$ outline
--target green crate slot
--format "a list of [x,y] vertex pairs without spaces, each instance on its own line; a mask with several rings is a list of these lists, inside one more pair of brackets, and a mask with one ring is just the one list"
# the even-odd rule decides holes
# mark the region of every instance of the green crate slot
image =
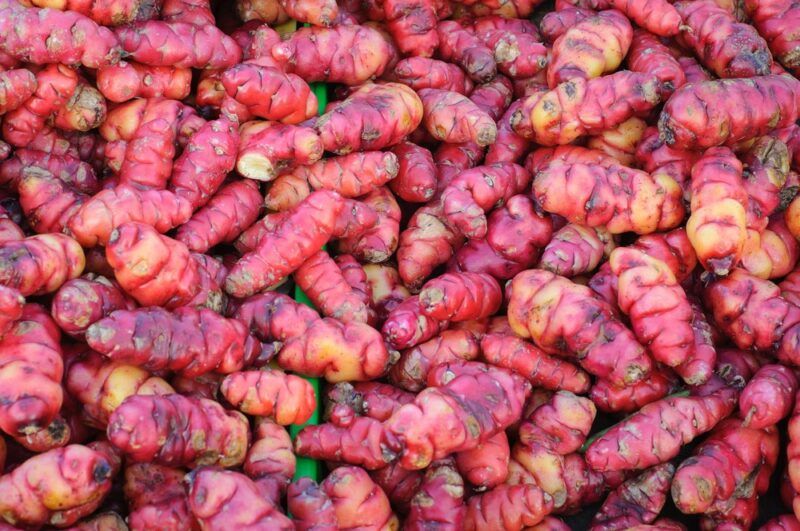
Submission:
[[[309,477],[319,482],[321,474],[320,463],[312,459],[298,456],[296,466],[295,479],[302,477]],[[294,425],[290,426],[290,433],[293,439],[303,426],[319,424],[322,405],[322,398],[320,394],[320,382],[318,378],[305,378],[312,384],[317,400],[317,409],[309,420],[304,425]],[[327,104],[327,88],[325,84],[317,83],[311,86],[318,100],[320,114],[324,112],[325,107]],[[306,295],[299,287],[295,287],[294,299],[297,301],[313,307],[313,305]]]

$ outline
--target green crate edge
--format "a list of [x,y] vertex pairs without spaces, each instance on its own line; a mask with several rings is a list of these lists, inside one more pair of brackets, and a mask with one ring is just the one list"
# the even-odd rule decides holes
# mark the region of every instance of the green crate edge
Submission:
[[[302,477],[309,477],[318,482],[321,474],[320,463],[315,460],[305,457],[298,456],[296,466],[295,479]],[[322,406],[322,398],[320,394],[320,382],[318,378],[305,378],[312,384],[317,400],[317,409],[308,421],[301,425],[294,425],[290,426],[290,433],[293,439],[304,425],[315,425],[319,423]],[[324,109],[327,104],[327,88],[325,84],[314,84],[313,89],[318,101],[320,113],[324,112]],[[294,296],[295,300],[312,307],[313,305],[306,295],[300,288],[295,286]]]

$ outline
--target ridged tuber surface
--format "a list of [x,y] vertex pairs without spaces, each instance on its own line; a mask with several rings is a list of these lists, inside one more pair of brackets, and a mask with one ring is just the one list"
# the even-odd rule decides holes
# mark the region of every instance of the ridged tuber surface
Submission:
[[359,467],[344,466],[336,469],[329,474],[321,484],[322,491],[327,494],[334,506],[337,521],[340,529],[397,529],[399,525],[397,518],[393,513],[388,499],[382,489]]
[[389,187],[396,196],[405,201],[417,203],[424,203],[433,198],[437,188],[438,172],[431,153],[428,149],[406,141],[394,146],[391,150],[398,159],[398,168],[397,175],[389,183]]
[[316,27],[299,28],[286,40],[272,47],[272,57],[289,72],[296,74],[308,82],[342,83],[351,86],[356,86],[383,74],[396,54],[395,50],[384,38],[379,31],[369,26],[353,25],[340,25],[332,28]]
[[609,306],[594,295],[590,289],[543,270],[529,270],[516,276],[507,288],[509,322],[514,332],[523,337],[529,338],[546,353],[575,356],[583,368],[596,376],[609,380],[617,385],[631,385],[647,377],[652,368],[652,361],[630,330],[617,320]]
[[580,78],[571,80],[556,86],[549,91],[535,94],[524,99],[520,110],[511,119],[512,129],[521,136],[542,145],[552,145],[567,144],[585,134],[595,134],[614,127],[635,115],[645,113],[655,107],[660,101],[659,79],[652,73],[644,74],[626,71],[621,71],[587,81]]
[[671,491],[676,507],[685,514],[726,512],[736,498],[756,498],[766,490],[780,452],[779,437],[774,427],[764,430],[743,427],[739,419],[728,419],[719,424],[704,442],[694,450],[693,456],[683,461],[676,471],[672,483]]
[[451,460],[444,460],[433,464],[426,471],[423,481],[419,489],[412,499],[409,513],[404,522],[404,529],[413,530],[425,530],[433,527],[443,530],[458,530],[463,529],[466,510],[464,497],[465,493],[464,481]]
[[381,422],[369,417],[354,417],[331,423],[307,426],[300,431],[295,440],[295,453],[318,460],[340,462],[359,466],[367,470],[375,470],[382,469],[397,458],[400,448],[397,438],[387,431]]
[[150,20],[119,27],[115,31],[123,51],[133,60],[146,65],[157,66],[169,66],[179,68],[217,69],[230,67],[240,62],[243,53],[237,43],[215,26],[210,24],[199,26],[184,22],[171,22]]
[[675,469],[671,462],[651,467],[635,477],[628,480],[612,492],[606,499],[603,505],[595,515],[592,522],[592,531],[606,531],[635,528],[640,525],[649,525],[655,521],[662,509],[668,497],[670,485]]
[[43,234],[28,237],[22,240],[0,243],[0,284],[17,289],[23,296],[36,295],[54,292],[65,282],[80,275],[85,265],[85,256],[79,244],[69,237],[61,234]]
[[408,350],[403,351],[397,362],[392,365],[389,374],[389,380],[394,384],[409,391],[417,392],[424,388],[427,377],[433,369],[441,364],[464,360],[475,360],[480,352],[480,339],[486,327],[484,322],[480,321],[463,322],[463,328],[456,328],[445,330],[435,337]]
[[642,29],[637,28],[633,32],[632,40],[627,60],[630,71],[656,74],[661,84],[661,90],[663,97],[667,97],[687,82],[685,74],[679,62],[672,54],[669,48],[659,40],[657,36]]
[[38,527],[47,524],[63,527],[71,526],[82,517],[91,514],[100,504],[111,487],[112,466],[103,454],[85,446],[79,445],[70,445],[31,457],[12,472],[0,478],[0,515],[5,522],[14,525]]
[[125,467],[123,490],[130,509],[128,520],[132,529],[143,529],[161,526],[182,531],[189,531],[195,523],[189,511],[186,494],[183,484],[185,473],[182,469],[172,468],[153,463],[131,463]]
[[278,363],[283,369],[308,376],[323,377],[329,382],[334,383],[342,381],[364,381],[374,379],[384,374],[390,363],[391,353],[384,344],[379,332],[367,324],[355,322],[345,324],[333,319],[326,318],[312,322],[306,329],[304,334],[287,340],[278,355]]
[[439,320],[423,314],[421,309],[418,296],[411,296],[396,306],[389,314],[382,328],[382,333],[388,343],[398,349],[410,348],[431,339],[444,329],[447,323],[443,323]]
[[[280,175],[279,180],[294,176],[292,172],[284,173],[297,165],[305,167],[318,161],[324,152],[321,140],[317,134],[311,127],[260,121],[252,121],[243,125],[241,129],[239,152],[236,158],[236,170],[245,177],[260,181],[271,181]],[[304,176],[303,169],[297,167],[298,177]]]
[[480,109],[469,99],[459,93],[436,89],[420,89],[418,93],[424,107],[423,123],[428,132],[437,140],[449,143],[475,142],[480,146],[484,146],[494,143],[497,133],[496,125],[493,119],[486,113]]
[[511,370],[529,380],[533,386],[554,390],[562,389],[576,393],[585,393],[589,388],[591,382],[588,374],[581,369],[567,361],[557,357],[548,355],[530,343],[518,337],[512,333],[488,333],[481,339],[481,356],[487,363]]
[[604,380],[597,380],[591,388],[589,395],[592,400],[601,411],[631,413],[639,410],[642,406],[666,396],[677,387],[677,379],[667,374],[663,371],[653,371],[648,378],[630,386],[618,387]]
[[602,258],[613,250],[615,244],[611,235],[601,227],[588,228],[575,224],[569,223],[555,232],[552,239],[543,250],[539,263],[539,267],[565,277],[572,277],[593,271],[599,264]]
[[186,479],[188,504],[191,514],[197,519],[201,529],[220,530],[232,527],[240,529],[259,529],[290,530],[295,528],[290,519],[280,512],[279,508],[263,497],[256,484],[242,473],[211,467],[204,467],[190,473]]
[[749,0],[744,3],[744,7],[751,22],[768,44],[773,55],[782,65],[796,76],[800,71],[800,38],[791,28],[796,28],[800,21],[800,8],[794,3],[784,0]]
[[289,486],[287,493],[287,507],[292,516],[297,531],[335,531],[339,529],[333,504],[328,496],[312,478],[299,478]]
[[454,20],[440,21],[437,27],[440,42],[438,53],[443,60],[457,64],[463,69],[472,80],[478,83],[489,81],[496,75],[497,65],[494,58],[494,54],[480,39]]
[[239,137],[235,123],[225,117],[206,123],[192,135],[181,156],[175,161],[170,181],[170,190],[180,197],[187,199],[194,209],[206,203],[219,187],[234,166],[239,145]]
[[121,309],[133,309],[134,305],[131,301],[114,281],[102,276],[89,273],[79,278],[69,280],[60,287],[53,297],[51,308],[51,316],[63,331],[72,336],[81,337],[88,327],[95,322],[107,316],[113,311]]
[[494,529],[500,524],[504,530],[520,531],[537,524],[553,510],[553,498],[536,485],[532,484],[524,485],[500,485],[482,494],[475,495],[468,500],[464,529],[470,531],[477,531]]
[[270,417],[279,425],[302,424],[308,420],[316,409],[316,399],[310,383],[300,377],[274,370],[236,372],[229,375],[222,381],[220,392],[230,404],[246,414]]
[[569,29],[553,43],[552,56],[547,69],[547,83],[552,88],[564,82],[575,79],[589,79],[599,77],[603,74],[616,70],[628,52],[631,43],[633,32],[631,24],[623,14],[615,10],[607,10],[581,21]]
[[143,190],[131,185],[122,184],[112,188],[104,189],[85,201],[69,219],[66,224],[68,232],[82,245],[88,247],[99,245],[107,245],[113,231],[125,223],[134,222],[141,223],[151,226],[160,233],[164,233],[188,221],[191,215],[192,207],[189,201],[167,190]]
[[[366,208],[375,213],[377,219],[372,227],[366,227],[357,234],[335,234],[339,239],[337,246],[340,252],[351,254],[359,260],[368,263],[382,263],[389,259],[394,253],[398,246],[400,233],[401,209],[397,201],[389,189],[385,187],[380,187],[362,198],[360,205],[362,209]],[[343,213],[347,212],[343,208]]]
[[575,6],[559,6],[560,8],[546,14],[540,22],[540,31],[545,42],[552,44],[567,31],[580,22],[595,15],[595,12],[591,9]]
[[635,162],[635,152],[637,145],[640,141],[647,127],[646,123],[641,118],[633,117],[613,128],[603,132],[590,138],[586,145],[590,148],[598,150],[617,160],[624,165],[633,165]]
[[273,482],[281,495],[285,492],[288,485],[296,471],[296,458],[294,454],[291,438],[285,428],[264,417],[258,417],[254,424],[253,443],[248,451],[242,470],[251,478],[266,483]]
[[48,172],[35,167],[25,168],[17,187],[20,205],[30,226],[38,233],[61,233],[72,215],[78,210],[87,198],[85,194],[74,191],[64,183]]
[[341,155],[356,151],[377,150],[397,144],[421,124],[423,116],[423,105],[419,97],[412,89],[397,83],[387,83],[379,85],[364,85],[330,110],[318,118],[314,126],[322,140],[325,150]]
[[407,57],[398,62],[391,74],[391,79],[408,86],[415,90],[429,88],[456,92],[467,96],[471,92],[473,85],[471,81],[457,65],[447,62],[424,57]]
[[341,196],[331,191],[316,191],[287,213],[274,231],[267,234],[253,251],[246,254],[232,267],[225,281],[225,292],[237,297],[243,297],[251,295],[282,280],[299,267],[328,241],[332,234],[336,217],[342,207]]
[[134,462],[144,462],[149,461],[170,466],[188,466],[217,465],[225,467],[239,466],[244,460],[248,445],[249,427],[246,418],[240,413],[223,409],[217,402],[205,399],[189,398],[176,394],[156,396],[134,395],[127,398],[110,416],[107,431],[109,441],[124,453]]
[[117,281],[124,290],[140,304],[144,306],[163,306],[169,309],[185,305],[191,301],[200,290],[198,266],[187,248],[183,243],[158,233],[153,227],[140,223],[127,222],[121,225],[111,232],[106,250],[106,258],[113,269]]
[[58,63],[74,66],[81,65],[91,68],[98,68],[119,62],[122,50],[118,41],[111,29],[99,26],[96,22],[77,12],[25,7],[19,3],[6,1],[0,4],[0,36],[0,51],[27,63],[40,64]]
[[107,113],[107,108],[104,96],[95,88],[85,83],[80,83],[63,107],[59,109],[53,120],[54,125],[65,131],[76,131],[85,132],[96,128],[105,120]]
[[740,416],[744,419],[743,426],[755,429],[760,429],[775,425],[792,411],[793,400],[798,388],[798,379],[792,370],[782,365],[776,364],[768,364],[761,367],[743,389],[739,398],[739,406]]
[[532,177],[522,166],[506,162],[472,168],[463,171],[455,176],[442,192],[441,199],[442,208],[449,222],[466,237],[476,239],[483,238],[488,233],[488,221],[485,214],[495,207],[501,205],[527,187]]
[[19,107],[34,94],[37,87],[37,82],[36,78],[32,72],[26,69],[16,69],[3,72],[0,72],[0,114],[4,114]]
[[86,331],[85,338],[90,347],[113,360],[141,367],[151,371],[169,370],[190,377],[214,371],[224,374],[239,371],[258,357],[263,346],[249,334],[246,327],[240,321],[223,317],[211,310],[183,307],[170,312],[162,308],[150,307],[131,310],[118,310],[91,325]]
[[520,194],[509,198],[503,206],[498,208],[489,215],[486,239],[490,246],[502,256],[519,263],[532,265],[538,256],[538,249],[542,248],[551,240],[553,229],[552,220],[548,215],[538,212],[533,200],[525,194]]
[[735,409],[738,392],[733,388],[724,385],[712,393],[701,396],[671,396],[648,404],[598,437],[588,446],[585,456],[590,467],[598,471],[640,470],[670,460],[678,454],[682,446],[711,429]]
[[618,277],[618,303],[621,310],[629,316],[634,332],[643,345],[647,346],[654,359],[674,369],[687,384],[696,385],[706,382],[713,374],[715,357],[714,346],[710,339],[695,335],[693,310],[685,292],[665,262],[649,256],[645,252],[628,248],[619,248],[612,252],[609,260],[612,270]]
[[458,472],[471,484],[479,490],[495,487],[505,481],[508,474],[508,466],[510,454],[510,449],[507,435],[501,432],[488,439],[472,450],[460,452],[455,456]]
[[555,161],[541,169],[535,179],[533,189],[535,199],[545,211],[561,215],[571,222],[589,227],[605,226],[610,233],[634,232],[643,234],[670,229],[678,225],[683,219],[685,211],[682,202],[682,192],[676,181],[667,175],[653,174],[615,164],[605,165],[601,163],[562,163]]
[[242,105],[254,116],[290,124],[297,124],[317,114],[317,99],[306,82],[300,77],[294,74],[288,74],[273,66],[263,66],[257,62],[246,62],[235,66],[225,71],[222,75],[221,80],[227,95]]
[[191,218],[178,228],[174,238],[186,244],[191,252],[204,253],[219,244],[232,242],[248,227],[252,225],[257,219],[262,207],[262,197],[259,191],[257,184],[252,181],[245,180],[233,182],[224,186],[199,210],[193,214]]
[[[389,433],[399,439],[403,449],[400,459],[401,466],[408,469],[423,469],[432,461],[454,452],[469,450],[510,425],[521,413],[524,400],[530,387],[526,381],[510,372],[476,363],[477,368],[470,372],[455,376],[442,387],[429,387],[418,394],[413,403],[402,406],[384,424]],[[434,377],[449,378],[450,366],[444,365],[437,369],[440,374]]]
[[99,69],[97,73],[97,87],[105,98],[113,102],[124,102],[137,97],[149,98],[158,97],[181,100],[189,95],[191,87],[191,70],[187,68],[175,68],[171,66],[149,66],[134,62],[121,61],[117,64]]
[[455,322],[486,318],[497,312],[502,302],[503,297],[501,287],[494,278],[486,274],[464,273],[448,273],[431,280],[425,284],[419,294],[419,303],[423,314],[439,321],[448,321]]
[[324,189],[334,191],[345,197],[352,198],[360,197],[372,192],[393,179],[399,172],[399,163],[397,158],[392,152],[370,151],[351,153],[343,156],[327,158],[295,170],[293,174],[306,178],[313,190]]
[[414,56],[431,57],[439,44],[439,36],[436,30],[437,20],[436,4],[431,0],[389,0],[382,2],[387,20],[387,29],[394,39],[401,53]]
[[[741,141],[761,136],[773,130],[790,126],[800,115],[800,81],[790,77],[777,75],[768,75],[745,79],[718,80],[689,84],[677,90],[663,107],[658,124],[660,134],[669,146],[681,149],[702,149],[722,145],[733,145]],[[745,107],[752,111],[747,115],[741,115],[739,111]],[[709,109],[707,115],[704,109]]]
[[674,7],[680,14],[683,22],[689,29],[678,34],[677,39],[679,43],[694,51],[701,63],[722,78],[744,78],[769,74],[772,61],[772,57],[766,42],[753,27],[745,23],[737,22],[732,14],[711,0],[703,0],[696,2],[677,2]]
[[357,293],[348,283],[336,262],[324,250],[316,253],[303,263],[294,274],[295,282],[306,294],[323,315],[337,319],[345,323],[354,322],[366,323],[369,318],[369,309],[366,300]]
[[272,291],[269,291],[249,297],[241,302],[231,316],[243,323],[251,333],[261,341],[283,341],[303,335],[309,326],[320,318],[319,314],[313,309],[306,305],[297,302],[286,295]]

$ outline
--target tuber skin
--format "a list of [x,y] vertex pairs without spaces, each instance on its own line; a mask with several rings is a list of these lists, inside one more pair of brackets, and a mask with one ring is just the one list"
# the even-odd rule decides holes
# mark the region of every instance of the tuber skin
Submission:
[[389,183],[390,190],[399,198],[407,202],[424,203],[433,198],[437,188],[438,172],[431,153],[428,149],[406,141],[394,146],[390,151],[397,157],[398,169],[396,176]]
[[[350,209],[344,208],[337,223],[337,228],[334,235],[340,238],[337,244],[339,252],[351,254],[361,262],[372,263],[382,263],[389,259],[398,247],[400,234],[401,208],[391,191],[386,187],[379,187],[364,197]],[[364,225],[359,220],[359,210],[370,209],[376,215],[375,223],[370,226],[364,226],[363,230],[356,230],[354,234],[342,233],[338,228],[344,214],[355,212],[355,221],[352,225]],[[372,217],[364,214],[364,218]]]
[[113,360],[138,366],[150,371],[168,370],[178,372],[187,377],[197,376],[214,371],[224,374],[235,372],[248,365],[261,354],[262,345],[247,332],[247,328],[240,321],[226,318],[207,308],[199,309],[183,307],[170,312],[157,306],[132,310],[118,310],[91,325],[86,331],[85,338],[90,347]]
[[161,97],[178,100],[182,100],[189,95],[191,87],[191,70],[187,68],[177,68],[169,66],[149,66],[134,62],[121,61],[115,65],[99,69],[97,73],[97,87],[105,98],[113,102],[121,103],[138,97],[147,98]]
[[338,15],[338,7],[335,1],[331,0],[278,0],[281,6],[289,17],[298,21],[307,23],[313,26],[332,26]]
[[485,323],[478,321],[463,322],[465,328],[445,330],[435,337],[408,350],[403,351],[399,359],[391,368],[389,374],[389,380],[394,384],[409,391],[417,392],[423,389],[427,378],[433,369],[442,364],[462,360],[475,360],[480,352],[480,340],[485,328]]
[[250,115],[289,124],[297,124],[316,115],[318,106],[316,97],[305,80],[294,74],[288,74],[273,66],[259,64],[258,59],[239,64],[225,71],[220,78],[227,95],[245,107]]
[[533,386],[554,390],[561,389],[581,394],[586,393],[591,385],[590,377],[586,372],[565,360],[547,354],[533,345],[511,333],[487,333],[481,340],[481,356],[486,362],[496,366],[511,370],[530,381]]
[[[593,294],[589,288],[575,284],[564,278],[542,270],[530,270],[518,274],[507,288],[509,322],[514,332],[524,338],[529,338],[547,354],[574,355],[586,371],[620,386],[633,384],[646,378],[652,370],[652,361],[630,331],[616,319],[611,308]],[[579,310],[588,320],[576,319],[574,312]],[[595,329],[605,331],[602,335],[586,330]],[[558,296],[556,305],[552,302],[553,292]],[[612,357],[604,354],[609,349],[615,353]]]
[[112,231],[106,249],[106,258],[113,269],[117,281],[124,290],[142,306],[163,306],[170,309],[185,305],[191,301],[200,291],[200,275],[199,268],[188,249],[183,243],[158,233],[153,227],[140,223],[127,222]]
[[[694,333],[694,312],[685,292],[665,262],[649,256],[642,251],[629,248],[618,248],[612,252],[609,261],[613,272],[618,278],[618,303],[621,310],[629,316],[634,332],[643,345],[647,345],[655,360],[673,368],[688,385],[698,385],[706,382],[713,375],[715,356],[714,345],[709,338]],[[665,327],[661,324],[669,322],[669,326]]]
[[84,516],[91,514],[101,503],[111,487],[112,465],[102,453],[81,445],[71,445],[55,449],[32,457],[0,479],[0,514],[5,522],[14,525],[38,527],[48,524],[64,527],[71,526]]
[[701,63],[721,78],[745,78],[769,74],[772,63],[772,57],[766,41],[760,36],[754,27],[737,21],[731,13],[710,0],[703,0],[699,2],[677,2],[674,6],[681,16],[683,23],[690,29],[678,34],[677,39],[679,43],[695,52]]
[[449,143],[475,142],[480,146],[484,146],[494,143],[497,133],[496,125],[492,117],[482,110],[469,99],[458,93],[436,89],[426,88],[418,91],[424,110],[423,123],[428,132],[437,140]]
[[111,30],[99,25],[91,19],[77,12],[26,7],[14,2],[4,2],[0,7],[0,29],[0,51],[26,63],[41,64],[60,64],[74,66],[82,65],[89,68],[98,68],[118,63],[122,52],[119,42]]
[[447,324],[423,313],[419,301],[419,297],[414,295],[397,305],[388,315],[381,330],[383,336],[390,345],[398,349],[410,348],[425,342],[437,335],[446,328]]
[[164,395],[174,393],[174,389],[163,379],[137,367],[108,359],[87,348],[69,361],[64,383],[67,391],[81,403],[84,418],[93,426],[104,430],[107,425],[108,419],[115,409],[128,397],[136,394],[149,395]]
[[552,497],[535,484],[517,485],[506,485],[498,486],[482,494],[475,495],[469,499],[466,513],[464,530],[475,531],[494,529],[500,521],[503,529],[520,531],[537,524],[553,510],[553,501]]
[[225,281],[225,292],[236,297],[246,297],[279,282],[298,268],[324,245],[332,235],[336,217],[342,207],[341,196],[332,191],[315,191],[294,208],[290,210],[274,230],[266,235],[252,252],[245,254],[231,269]]
[[497,69],[493,51],[488,48],[479,38],[455,21],[440,21],[437,27],[437,31],[440,42],[438,52],[441,59],[459,65],[475,83],[490,81],[496,75]]
[[257,185],[254,181],[245,180],[233,182],[224,186],[211,198],[207,204],[193,214],[191,218],[179,227],[174,238],[183,243],[193,252],[204,253],[219,244],[233,242],[243,231],[257,220],[262,208],[262,198]]
[[65,282],[54,295],[51,307],[51,315],[62,331],[74,337],[82,337],[88,327],[99,320],[109,315],[114,311],[123,309],[132,310],[136,304],[122,291],[116,282],[101,275],[87,273],[81,277]]
[[81,204],[66,223],[67,232],[85,247],[108,244],[112,233],[124,223],[135,222],[151,226],[160,233],[164,233],[188,221],[191,216],[192,204],[184,198],[166,190],[142,190],[134,186],[122,184],[112,188],[102,190]]
[[130,463],[125,467],[123,490],[130,509],[128,520],[131,528],[136,529],[158,526],[169,527],[178,530],[189,531],[195,523],[189,511],[188,502],[183,484],[185,471],[152,463]]
[[380,470],[396,459],[400,450],[400,444],[396,437],[386,430],[380,421],[367,417],[355,417],[353,418],[341,419],[334,423],[307,426],[302,429],[295,439],[295,452],[300,455],[319,460],[335,461],[359,466],[367,470]]
[[668,98],[673,92],[687,83],[686,75],[678,60],[673,56],[669,48],[660,41],[657,36],[645,30],[636,28],[633,32],[632,40],[627,58],[627,63],[631,71],[643,73],[654,73],[661,83],[661,94],[664,99]]
[[[731,146],[741,141],[761,136],[773,130],[790,126],[800,115],[800,81],[789,77],[777,75],[767,75],[746,79],[718,80],[687,84],[676,91],[663,107],[658,124],[660,135],[669,146],[681,149],[702,149],[723,145]],[[696,119],[699,108],[705,108],[711,103],[714,111],[702,119]],[[746,106],[753,109],[753,113],[745,117],[737,113]],[[714,104],[721,101],[721,105]]]
[[0,114],[4,114],[19,107],[35,93],[37,86],[37,80],[33,73],[26,69],[15,69],[2,72],[0,72]]
[[439,321],[459,322],[485,318],[497,312],[502,302],[503,295],[500,286],[494,278],[485,274],[463,273],[448,273],[430,281],[425,284],[419,294],[419,302],[422,313]]
[[[403,450],[400,459],[401,466],[408,469],[421,469],[447,454],[471,449],[510,425],[521,413],[524,400],[530,388],[527,382],[510,372],[476,363],[474,369],[450,379],[451,365],[443,365],[438,368],[439,373],[429,375],[429,384],[432,378],[450,380],[441,387],[429,387],[418,394],[413,403],[402,406],[383,424],[389,433],[399,439]],[[465,424],[472,414],[467,411],[484,411],[485,415],[481,414],[477,425],[469,427]]]
[[[308,126],[280,124],[275,122],[252,121],[242,125],[239,150],[236,160],[236,170],[245,177],[259,181],[269,181],[289,178],[295,174],[289,170],[297,171],[297,177],[304,177],[301,168],[294,169],[295,165],[305,166],[317,162],[323,154],[323,148],[321,140],[314,130]],[[303,197],[308,196],[307,191]]]
[[200,26],[184,22],[172,22],[151,20],[139,22],[116,28],[115,33],[123,50],[130,59],[146,65],[155,66],[169,66],[177,68],[219,69],[230,67],[240,62],[243,53],[237,43],[214,25],[207,24]]
[[546,245],[552,239],[553,227],[551,216],[539,212],[531,198],[523,193],[509,198],[502,207],[496,209],[489,215],[486,239],[490,246],[499,254],[508,259],[521,264],[532,265],[538,257],[538,250]]
[[324,316],[334,318],[344,323],[357,322],[366,323],[369,319],[369,309],[367,301],[348,283],[342,271],[334,260],[324,250],[318,252],[303,263],[294,274],[295,282],[311,300]]
[[287,493],[287,507],[292,516],[297,531],[335,531],[339,529],[333,504],[328,496],[316,482],[310,478],[299,478],[289,486]]
[[727,419],[719,424],[704,442],[695,449],[693,456],[685,460],[676,470],[671,489],[673,500],[677,508],[686,514],[725,512],[735,498],[755,498],[765,492],[776,464],[780,449],[778,433],[774,428],[763,430],[743,427],[739,419]]
[[768,364],[760,367],[741,392],[739,399],[739,409],[740,415],[743,419],[743,426],[755,429],[763,429],[776,424],[791,413],[793,400],[798,388],[798,382],[796,376],[792,370],[784,366],[776,364]]
[[398,270],[403,283],[412,290],[420,288],[428,276],[441,264],[446,262],[462,244],[464,240],[463,235],[447,220],[440,202],[434,201],[419,208],[409,220],[405,230],[401,231],[397,252]]
[[795,27],[799,20],[800,12],[795,4],[786,1],[770,2],[759,0],[746,1],[744,7],[751,22],[768,44],[770,49],[776,60],[796,76],[800,73],[800,62],[798,62],[797,53],[800,40],[796,35],[791,33],[790,28]]
[[340,529],[397,529],[399,525],[398,519],[393,513],[387,497],[381,488],[373,482],[364,470],[351,466],[343,466],[332,471],[320,485],[323,491],[329,498],[333,504],[337,522]]
[[545,42],[552,45],[556,40],[570,29],[580,22],[595,15],[593,10],[586,8],[574,6],[560,6],[561,8],[550,12],[545,15],[540,22],[540,31]]
[[396,177],[399,170],[398,158],[392,152],[367,151],[363,152],[352,153],[338,157],[327,158],[295,170],[293,174],[306,179],[313,190],[324,189],[334,191],[347,198],[353,198],[360,197],[372,192]]
[[212,530],[222,530],[231,526],[238,528],[288,530],[294,529],[292,521],[286,516],[270,501],[263,497],[256,483],[241,473],[212,467],[203,467],[188,474],[186,479],[188,506],[191,513],[200,525],[201,529]]
[[3,184],[13,188],[18,186],[24,173],[37,169],[50,174],[78,192],[93,194],[99,191],[100,184],[91,165],[80,160],[70,154],[63,155],[36,150],[20,148],[15,150],[12,157],[0,164],[0,180]]
[[439,45],[440,40],[436,29],[437,21],[437,14],[435,5],[432,0],[388,0],[383,3],[387,21],[386,27],[396,43],[401,53],[414,56],[425,57],[431,57]]
[[[176,394],[158,396],[134,395],[127,398],[114,411],[109,418],[107,433],[109,441],[124,453],[134,462],[150,461],[169,466],[188,466],[192,468],[204,465],[217,465],[225,467],[234,467],[243,463],[248,446],[249,428],[246,418],[240,413],[223,409],[217,402],[205,399],[184,397]],[[196,430],[202,430],[205,435],[201,440],[197,440]],[[170,428],[178,422],[181,429]]]
[[68,236],[56,233],[31,236],[21,240],[4,242],[0,246],[0,284],[16,289],[24,296],[45,294],[55,292],[65,281],[78,277],[83,271],[85,264],[85,256],[79,244]]
[[591,137],[587,143],[587,147],[599,150],[623,164],[628,166],[633,165],[635,161],[634,156],[637,145],[640,141],[645,131],[647,126],[645,122],[638,117],[632,117],[614,128],[603,132],[598,135]]
[[272,47],[271,56],[288,72],[296,74],[307,82],[341,83],[350,86],[358,86],[373,78],[381,76],[387,69],[395,56],[396,52],[378,30],[368,26],[356,25],[340,25],[331,28],[317,27],[300,28],[292,33],[288,39]]
[[606,412],[613,412],[632,413],[638,411],[642,406],[665,397],[672,392],[677,390],[677,378],[673,377],[664,371],[653,371],[648,378],[630,386],[620,387],[615,386],[604,380],[597,380],[591,388],[589,396],[599,410]]
[[308,324],[304,334],[287,340],[278,355],[278,363],[282,369],[309,376],[323,377],[329,382],[334,383],[342,381],[368,381],[383,375],[387,369],[393,355],[384,344],[378,331],[364,323],[354,322],[345,324],[334,319],[324,318]]
[[433,464],[426,471],[419,489],[410,502],[410,510],[404,522],[404,529],[413,530],[424,530],[433,527],[444,530],[456,530],[463,529],[466,510],[464,499],[465,490],[464,481],[451,460],[443,460]]
[[393,80],[408,86],[416,91],[427,88],[455,92],[466,96],[473,90],[473,83],[459,67],[452,63],[424,57],[415,56],[402,59],[397,64],[389,77]]
[[508,439],[505,433],[500,432],[473,449],[458,453],[455,457],[458,472],[472,485],[479,491],[496,487],[504,482],[508,474],[508,466],[510,455],[510,449]]
[[617,69],[628,52],[632,40],[633,30],[629,21],[623,14],[616,10],[607,10],[580,21],[570,28],[553,43],[552,54],[547,71],[547,83],[551,89],[568,80],[596,78]]
[[593,518],[591,530],[596,531],[605,531],[635,528],[639,525],[649,525],[655,521],[668,498],[670,483],[676,468],[670,462],[652,467],[622,484],[607,497],[603,505]]
[[270,488],[270,484],[277,492],[279,498],[273,501],[278,504],[280,497],[284,494],[296,470],[296,458],[293,452],[292,442],[288,432],[281,426],[264,417],[258,417],[255,422],[253,437],[254,441],[249,450],[243,466],[244,473],[257,482],[258,486]]
[[495,143],[489,146],[486,154],[485,161],[488,165],[499,162],[518,162],[531,146],[529,141],[516,133],[513,129],[511,123],[514,116],[522,107],[522,100],[516,100],[507,108],[501,117],[497,122],[497,135]]
[[644,74],[626,71],[619,72],[588,80],[580,78],[570,80],[556,86],[546,92],[538,92],[524,99],[520,109],[511,119],[512,129],[521,136],[544,146],[567,144],[584,135],[595,134],[615,127],[635,115],[645,113],[652,109],[660,102],[659,79],[652,73]]
[[320,136],[325,150],[341,155],[356,151],[378,150],[398,143],[419,126],[423,117],[423,105],[418,95],[408,87],[397,83],[388,83],[379,85],[364,85],[317,119],[314,126]]
[[25,168],[17,187],[20,205],[31,227],[38,233],[59,233],[63,231],[68,220],[80,207],[87,198],[84,194],[72,190],[67,185],[45,170],[35,168]]
[[242,301],[230,316],[241,322],[255,337],[264,342],[278,341],[283,342],[295,337],[302,336],[311,324],[320,319],[319,314],[313,309],[303,304],[298,303],[286,295],[272,291],[268,291],[250,297]]
[[678,455],[681,447],[712,428],[734,410],[738,396],[736,389],[723,385],[711,394],[686,397],[674,396],[664,398],[648,404],[595,439],[588,447],[585,454],[587,462],[592,469],[602,472],[626,470],[641,470],[669,460]]
[[227,175],[234,167],[239,146],[239,138],[235,123],[225,117],[217,120],[206,122],[191,136],[185,149],[175,162],[169,184],[169,189],[190,203],[194,209],[205,204],[221,185]]
[[612,236],[601,227],[589,228],[575,224],[569,223],[554,233],[553,238],[542,251],[539,267],[565,277],[572,277],[593,271],[599,264],[602,258],[610,254],[615,245]]
[[316,401],[313,388],[309,382],[299,377],[276,370],[233,372],[221,382],[220,392],[230,404],[246,414],[272,418],[278,425],[304,424],[316,410]]
[[[683,219],[685,211],[681,200],[682,192],[677,183],[667,175],[651,174],[617,165],[604,165],[597,163],[568,163],[550,162],[539,172],[533,186],[535,199],[545,211],[561,215],[571,222],[590,227],[605,226],[612,235],[630,231],[644,234],[675,228]],[[572,192],[580,189],[580,194]]]

